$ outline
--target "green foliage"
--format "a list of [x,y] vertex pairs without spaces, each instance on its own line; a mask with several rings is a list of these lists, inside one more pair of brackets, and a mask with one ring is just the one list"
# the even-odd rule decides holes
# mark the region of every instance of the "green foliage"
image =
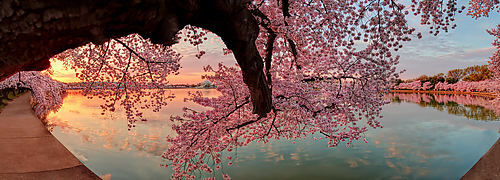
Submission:
[[15,99],[16,97],[16,96],[15,92],[10,92],[7,96],[8,99],[11,100]]
[[[439,73],[433,76],[422,75],[410,81],[420,80],[422,86],[426,82],[431,82],[432,88],[439,82],[446,82],[449,84],[454,84],[461,80],[465,81],[474,82],[484,81],[493,77],[493,72],[488,69],[488,65],[475,65],[462,69],[455,69],[448,71],[446,75],[443,73]],[[398,79],[395,83],[396,86],[403,82],[402,80]]]
[[395,82],[395,86],[397,86],[401,83],[403,83],[403,81],[402,80],[398,78]]
[[[447,79],[449,78],[453,80],[457,80],[453,83],[450,84],[453,84],[461,80],[464,76],[464,70],[462,69],[454,69],[449,71],[448,71],[447,75]],[[449,82],[448,82],[449,84],[451,83]]]
[[444,82],[445,80],[444,75],[443,73],[439,73],[433,76],[422,75],[414,80],[420,80],[422,86],[425,82],[431,82],[432,88],[439,82]]
[[464,69],[463,74],[464,76],[463,81],[476,82],[481,81],[492,78],[493,76],[493,72],[488,69],[488,65],[474,65],[476,66],[471,66]]
[[454,78],[448,77],[448,79],[447,77],[445,81],[449,84],[454,84],[458,82],[459,80]]
[[6,107],[8,103],[12,101],[14,99],[22,95],[28,91],[23,90],[19,91],[14,89],[1,89],[0,96],[0,113]]
[[493,72],[488,69],[488,65],[475,65],[462,69],[456,69],[448,71],[447,76],[447,80],[446,80],[449,84],[453,84],[461,80],[465,81],[474,82],[483,81],[489,79],[493,77]]

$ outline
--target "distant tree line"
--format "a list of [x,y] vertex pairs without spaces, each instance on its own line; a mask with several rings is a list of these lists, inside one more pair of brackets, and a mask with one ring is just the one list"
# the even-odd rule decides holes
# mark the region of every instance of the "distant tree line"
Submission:
[[420,81],[422,87],[426,82],[430,82],[430,85],[433,89],[437,83],[442,82],[440,83],[454,84],[460,81],[475,82],[484,81],[493,78],[493,72],[487,68],[490,65],[475,65],[473,66],[467,67],[463,69],[455,69],[448,71],[446,75],[443,73],[439,73],[433,76],[421,75],[420,77],[408,80],[397,79],[394,86],[398,86],[401,83],[408,83],[416,81]]

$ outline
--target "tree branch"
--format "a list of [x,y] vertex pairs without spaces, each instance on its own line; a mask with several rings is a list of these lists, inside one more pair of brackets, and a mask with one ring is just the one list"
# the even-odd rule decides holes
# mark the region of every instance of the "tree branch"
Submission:
[[259,121],[259,120],[263,118],[259,116],[256,120],[251,120],[236,126],[237,127],[230,128],[225,130],[228,131],[241,128],[242,127],[252,124]]
[[[296,68],[300,70],[301,68],[297,61],[298,59],[298,55],[297,48],[295,43],[292,39],[288,38],[287,37],[287,41],[290,46],[290,49],[293,55],[295,64],[296,64]],[[291,17],[291,15],[289,12],[289,0],[282,0],[282,11],[284,18],[284,22],[285,26],[289,26],[286,20],[287,17]]]
[[274,47],[274,43],[277,36],[275,31],[273,31],[271,27],[269,25],[270,21],[268,17],[261,11],[258,9],[254,9],[250,10],[252,14],[260,18],[261,20],[260,25],[265,28],[269,35],[268,38],[266,46],[266,53],[264,61],[265,61],[265,69],[266,77],[268,84],[272,86],[272,77],[270,71],[271,67],[272,57]]
[[117,41],[119,43],[134,54],[135,55],[145,62],[149,64],[150,63],[159,63],[161,64],[166,63],[170,63],[170,62],[154,61],[149,61],[144,58],[141,56],[136,52],[124,43],[116,38],[113,38],[113,40]]

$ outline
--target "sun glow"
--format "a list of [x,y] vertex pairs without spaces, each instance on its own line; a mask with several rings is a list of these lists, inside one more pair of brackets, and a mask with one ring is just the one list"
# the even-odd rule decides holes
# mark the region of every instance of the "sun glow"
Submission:
[[[201,69],[197,72],[192,72],[197,67],[184,67],[179,70],[179,75],[172,75],[168,77],[170,84],[197,84],[204,81],[201,76],[211,73],[206,73]],[[69,69],[64,66],[62,61],[55,60],[51,59],[51,72],[52,70],[51,77],[55,80],[67,83],[78,82],[82,81],[76,77],[77,71],[73,70],[74,69]],[[212,60],[206,60],[209,62]]]
[[67,83],[76,82],[80,82],[80,80],[76,77],[76,73],[78,73],[74,70],[65,68],[62,61],[52,59],[50,60],[51,64],[51,71],[54,71],[51,73],[51,77],[56,80],[59,81]]
[[[212,33],[207,33],[208,40],[199,46],[200,50],[206,51],[206,54],[199,58],[195,57],[198,52],[197,47],[182,41],[172,46],[175,51],[182,54],[182,58],[179,62],[181,66],[178,75],[170,75],[168,78],[169,84],[175,85],[180,84],[197,84],[206,80],[201,77],[207,74],[210,75],[214,73],[208,73],[203,70],[203,66],[210,65],[216,67],[218,63],[222,62],[228,66],[233,66],[236,62],[236,61],[233,55],[224,55],[223,49],[226,48],[220,37]],[[56,80],[67,83],[76,82],[81,82],[81,80],[76,77],[77,71],[65,67],[62,61],[54,59],[51,59],[51,77]]]

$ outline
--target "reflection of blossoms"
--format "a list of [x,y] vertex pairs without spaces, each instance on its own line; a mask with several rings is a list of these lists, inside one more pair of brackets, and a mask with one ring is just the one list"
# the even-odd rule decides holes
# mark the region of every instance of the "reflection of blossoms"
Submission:
[[42,119],[46,117],[51,111],[56,111],[62,106],[63,92],[68,88],[64,83],[53,80],[48,74],[37,71],[25,71],[23,72],[19,72],[19,74],[6,79],[0,83],[0,89],[11,88],[29,88],[32,92],[32,99],[31,104],[37,116]]
[[[220,157],[222,151],[231,151],[232,147],[245,146],[254,141],[261,141],[265,143],[272,139],[290,139],[303,138],[308,134],[317,133],[329,139],[328,146],[333,147],[345,142],[348,147],[353,140],[363,139],[363,133],[369,129],[360,122],[366,122],[370,127],[377,128],[381,127],[379,121],[381,106],[387,103],[382,97],[381,89],[386,82],[353,79],[348,81],[335,79],[317,80],[310,82],[302,82],[299,75],[292,71],[277,69],[285,76],[296,78],[294,82],[277,77],[273,77],[273,111],[266,117],[260,117],[253,115],[249,98],[250,94],[244,84],[240,69],[236,67],[227,67],[220,63],[218,68],[206,67],[206,71],[215,73],[214,75],[205,77],[216,85],[218,90],[223,95],[216,98],[205,98],[201,92],[190,93],[188,100],[212,109],[201,113],[186,107],[184,116],[173,117],[172,121],[183,122],[172,126],[177,133],[177,137],[167,137],[167,141],[173,145],[164,153],[163,157],[171,161],[175,173],[171,176],[175,179],[183,176],[184,170],[192,168],[210,172],[218,165],[222,166]],[[232,165],[231,161],[226,165]],[[213,165],[208,168],[207,164]]]
[[412,93],[390,93],[385,97],[394,100],[399,101],[403,100],[404,101],[416,103],[422,106],[431,106],[441,110],[445,108],[447,109],[448,113],[458,115],[464,116],[468,118],[477,120],[490,121],[497,120],[497,118],[500,113],[500,106],[496,105],[492,103],[492,99],[473,95],[451,94],[434,94]]

